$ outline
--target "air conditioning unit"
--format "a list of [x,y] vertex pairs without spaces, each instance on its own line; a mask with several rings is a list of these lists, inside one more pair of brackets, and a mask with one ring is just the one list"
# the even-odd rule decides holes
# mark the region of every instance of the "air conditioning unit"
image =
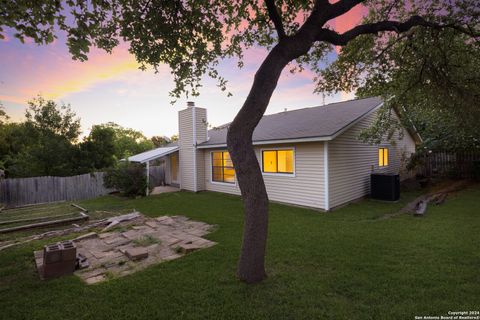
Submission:
[[395,201],[399,200],[400,196],[400,178],[398,174],[371,174],[371,198],[379,200],[391,201]]

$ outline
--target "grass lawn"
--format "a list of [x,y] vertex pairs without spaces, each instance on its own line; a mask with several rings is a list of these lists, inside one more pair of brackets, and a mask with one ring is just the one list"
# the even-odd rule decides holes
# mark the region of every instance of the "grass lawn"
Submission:
[[219,243],[211,248],[190,254],[180,259],[157,265],[136,274],[87,287],[79,278],[72,276],[45,282],[39,280],[34,267],[32,251],[41,248],[45,242],[38,242],[0,252],[0,318],[7,319],[295,319],[414,319],[415,315],[442,315],[449,311],[480,310],[480,186],[476,186],[450,197],[444,205],[430,208],[426,217],[420,219],[405,215],[385,220],[376,220],[384,214],[396,211],[415,194],[404,194],[401,203],[389,204],[366,200],[329,213],[324,213],[276,204],[271,204],[267,265],[268,279],[257,285],[244,285],[234,277],[242,233],[242,204],[238,197],[207,192],[196,194],[181,192],[133,200],[105,197],[80,203],[90,210],[112,208],[134,208],[149,216],[180,214],[218,226],[217,230],[206,237]]

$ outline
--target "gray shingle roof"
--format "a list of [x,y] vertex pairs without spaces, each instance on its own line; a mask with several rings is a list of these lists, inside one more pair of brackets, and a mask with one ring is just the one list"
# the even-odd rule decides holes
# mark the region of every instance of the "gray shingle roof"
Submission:
[[147,163],[146,162],[154,160],[172,153],[178,150],[180,148],[176,145],[173,145],[173,144],[166,147],[162,147],[146,151],[129,157],[128,160],[131,162]]
[[[253,143],[281,140],[312,138],[329,137],[333,136],[374,109],[383,102],[379,97],[368,98],[330,104],[322,106],[306,108],[278,113],[270,115],[265,115],[260,121],[253,134]],[[226,136],[228,128],[228,124],[217,129],[213,129],[208,132],[209,140],[199,145],[201,146],[209,146],[226,144]]]

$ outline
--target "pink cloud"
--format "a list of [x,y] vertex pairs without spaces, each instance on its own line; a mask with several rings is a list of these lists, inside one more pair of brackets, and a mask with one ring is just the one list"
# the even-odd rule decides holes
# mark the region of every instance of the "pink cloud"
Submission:
[[[97,49],[92,50],[89,56],[89,60],[85,62],[76,61],[72,60],[70,55],[65,53],[64,48],[60,49],[56,46],[47,46],[41,55],[37,55],[28,53],[22,57],[19,64],[18,57],[15,59],[15,51],[10,52],[3,58],[13,61],[17,61],[17,66],[15,72],[19,75],[23,74],[29,76],[17,76],[16,80],[8,79],[8,84],[9,88],[5,87],[0,92],[11,101],[18,102],[27,100],[41,93],[47,98],[54,99],[59,98],[71,93],[83,91],[99,82],[111,79],[130,71],[138,70],[138,65],[133,56],[129,54],[125,46],[117,48],[112,55]],[[37,48],[32,48],[33,53]]]
[[[336,32],[343,33],[349,30],[359,24],[364,16],[368,13],[366,7],[360,4],[356,6],[349,11],[343,15],[333,20],[331,24]],[[338,54],[340,51],[340,47],[336,46],[336,50]]]

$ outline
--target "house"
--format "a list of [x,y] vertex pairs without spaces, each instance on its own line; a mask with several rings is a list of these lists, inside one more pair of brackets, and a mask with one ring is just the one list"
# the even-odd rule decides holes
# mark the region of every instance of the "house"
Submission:
[[[403,135],[396,135],[394,145],[387,142],[376,145],[370,145],[358,140],[359,133],[374,121],[376,113],[383,104],[381,98],[373,97],[277,113],[263,117],[253,134],[253,144],[263,175],[269,199],[273,201],[325,210],[329,210],[365,196],[369,194],[371,172],[398,173],[405,178],[405,162],[415,150],[417,137],[405,129]],[[228,124],[208,131],[206,109],[197,107],[190,101],[186,109],[179,111],[179,144],[150,151],[150,158],[146,155],[142,158],[148,165],[149,159],[162,158],[166,160],[166,183],[187,190],[195,192],[206,190],[234,194],[241,194],[235,175],[235,171],[226,147]]]

